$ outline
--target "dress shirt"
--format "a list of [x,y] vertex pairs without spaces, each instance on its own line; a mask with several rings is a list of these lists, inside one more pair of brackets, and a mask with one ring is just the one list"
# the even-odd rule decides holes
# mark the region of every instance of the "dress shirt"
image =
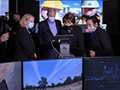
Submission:
[[47,20],[49,27],[51,31],[54,36],[57,34],[57,29],[55,21],[53,23],[48,20]]

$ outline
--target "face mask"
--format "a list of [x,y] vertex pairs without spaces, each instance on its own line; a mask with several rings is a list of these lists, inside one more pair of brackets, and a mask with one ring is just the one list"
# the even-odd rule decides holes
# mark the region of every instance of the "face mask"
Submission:
[[65,26],[67,30],[72,30],[73,29],[73,25],[69,26]]
[[56,17],[49,17],[50,22],[54,22],[55,18]]
[[33,28],[34,24],[35,23],[29,22],[30,23],[26,26],[30,29]]
[[88,30],[93,31],[97,28],[94,26],[90,26],[92,27],[88,27]]

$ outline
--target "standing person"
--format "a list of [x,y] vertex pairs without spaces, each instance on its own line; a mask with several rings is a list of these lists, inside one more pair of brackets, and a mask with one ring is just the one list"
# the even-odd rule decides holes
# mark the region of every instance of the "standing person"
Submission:
[[30,34],[32,33],[28,30],[32,28],[33,28],[34,24],[34,16],[33,16],[29,14],[26,14],[21,18],[20,22],[19,22],[21,27],[19,28],[17,32],[15,37],[14,52],[14,57],[13,55],[14,60],[19,60],[23,59],[21,60],[25,59],[23,60],[28,59],[33,59],[37,58],[37,57],[35,53],[35,45],[33,40]]
[[58,55],[52,47],[51,45],[51,41],[55,39],[55,35],[59,32],[59,30],[61,27],[61,21],[59,20],[55,20],[56,10],[52,8],[49,8],[47,12],[47,14],[48,18],[44,21],[40,22],[39,25],[38,37],[39,43],[41,46],[39,47],[42,47],[43,51],[42,57],[43,56],[45,58],[53,58],[58,57]]
[[115,55],[113,53],[113,49],[111,43],[108,33],[99,26],[100,20],[93,16],[88,18],[87,18],[86,22],[87,20],[87,28],[94,33],[91,34],[91,37],[89,49],[90,51],[89,50],[89,54],[91,57],[102,56],[108,56]]
[[78,26],[75,25],[75,16],[71,13],[70,12],[66,14],[63,18],[63,22],[65,26],[61,28],[60,34],[63,34],[61,35],[66,34],[73,34],[74,35],[73,38],[72,44],[70,46],[70,53],[71,53],[75,56],[86,56],[86,52],[85,54],[86,51],[84,45],[84,37],[82,32],[82,28]]
[[12,31],[10,33],[10,37],[8,43],[8,48],[7,46],[8,50],[7,53],[8,51],[8,57],[11,57],[13,54],[14,44],[15,36],[17,31],[20,27],[19,23],[20,19],[20,15],[18,13],[14,13],[16,14],[13,14],[13,18],[10,22],[10,27],[12,27]]
[[16,13],[13,15],[13,19],[14,21],[13,22],[12,33],[14,36],[16,33],[16,32],[20,26],[19,24],[20,18],[20,14]]

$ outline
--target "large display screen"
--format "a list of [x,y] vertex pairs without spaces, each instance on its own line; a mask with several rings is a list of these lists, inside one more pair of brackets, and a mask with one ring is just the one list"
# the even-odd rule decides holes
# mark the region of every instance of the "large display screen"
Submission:
[[[48,18],[47,13],[47,9],[50,8],[55,8],[56,10],[56,16],[55,18],[62,21],[62,19],[66,13],[71,12],[73,14],[74,14],[76,21],[76,23],[74,24],[81,26],[83,30],[83,32],[89,33],[90,32],[87,28],[86,25],[86,21],[85,21],[86,16],[99,15],[96,17],[100,19],[100,21],[101,27],[106,30],[106,26],[107,28],[106,24],[103,24],[103,0],[39,0],[39,22],[40,22]],[[62,24],[64,25],[63,22]]]
[[83,69],[84,75],[84,90],[120,90],[120,84],[119,86],[120,82],[120,58],[87,58],[85,59],[84,60],[84,71]]
[[[81,18],[84,13],[82,9],[83,9],[82,7],[84,0],[62,0],[58,1],[60,0],[53,1],[55,0],[50,1],[52,0],[40,0],[39,3],[40,10],[39,8],[40,12],[39,10],[40,14],[39,12],[39,21],[45,20],[43,18],[43,17],[45,18],[48,16],[46,15],[47,11],[45,11],[49,8],[55,8],[57,11],[56,15],[56,19],[58,19],[62,21],[63,16],[67,13],[70,12],[74,14],[76,18],[76,23],[79,24],[83,24],[86,22],[82,22]],[[97,1],[99,5],[98,7],[96,6],[98,9],[97,9],[96,13],[99,13],[101,21],[102,23],[103,9],[103,0],[99,0]],[[88,0],[90,1],[89,4],[95,3],[93,1],[95,0]]]
[[68,59],[61,59],[45,60],[29,61],[23,61],[23,86],[24,90],[38,90],[42,89],[47,90],[82,90],[82,58],[72,58]]
[[0,17],[2,15],[6,15],[5,12],[9,12],[9,0],[0,0]]

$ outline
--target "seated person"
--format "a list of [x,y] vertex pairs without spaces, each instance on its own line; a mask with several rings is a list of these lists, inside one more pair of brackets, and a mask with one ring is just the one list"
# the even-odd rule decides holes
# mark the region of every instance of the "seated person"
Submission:
[[94,33],[91,34],[91,38],[89,48],[90,52],[89,50],[89,54],[91,57],[102,56],[110,56],[114,55],[113,52],[113,50],[109,36],[106,31],[102,29],[99,25],[100,20],[95,17],[90,17],[86,19],[87,23],[87,28]]
[[64,35],[67,34],[65,35],[72,34],[74,35],[73,38],[72,44],[70,46],[70,53],[74,55],[75,56],[86,56],[85,51],[84,43],[84,39],[82,31],[82,28],[78,26],[75,25],[75,16],[71,13],[70,12],[66,14],[63,18],[63,22],[65,26],[61,28],[60,32],[59,33],[60,35]]

